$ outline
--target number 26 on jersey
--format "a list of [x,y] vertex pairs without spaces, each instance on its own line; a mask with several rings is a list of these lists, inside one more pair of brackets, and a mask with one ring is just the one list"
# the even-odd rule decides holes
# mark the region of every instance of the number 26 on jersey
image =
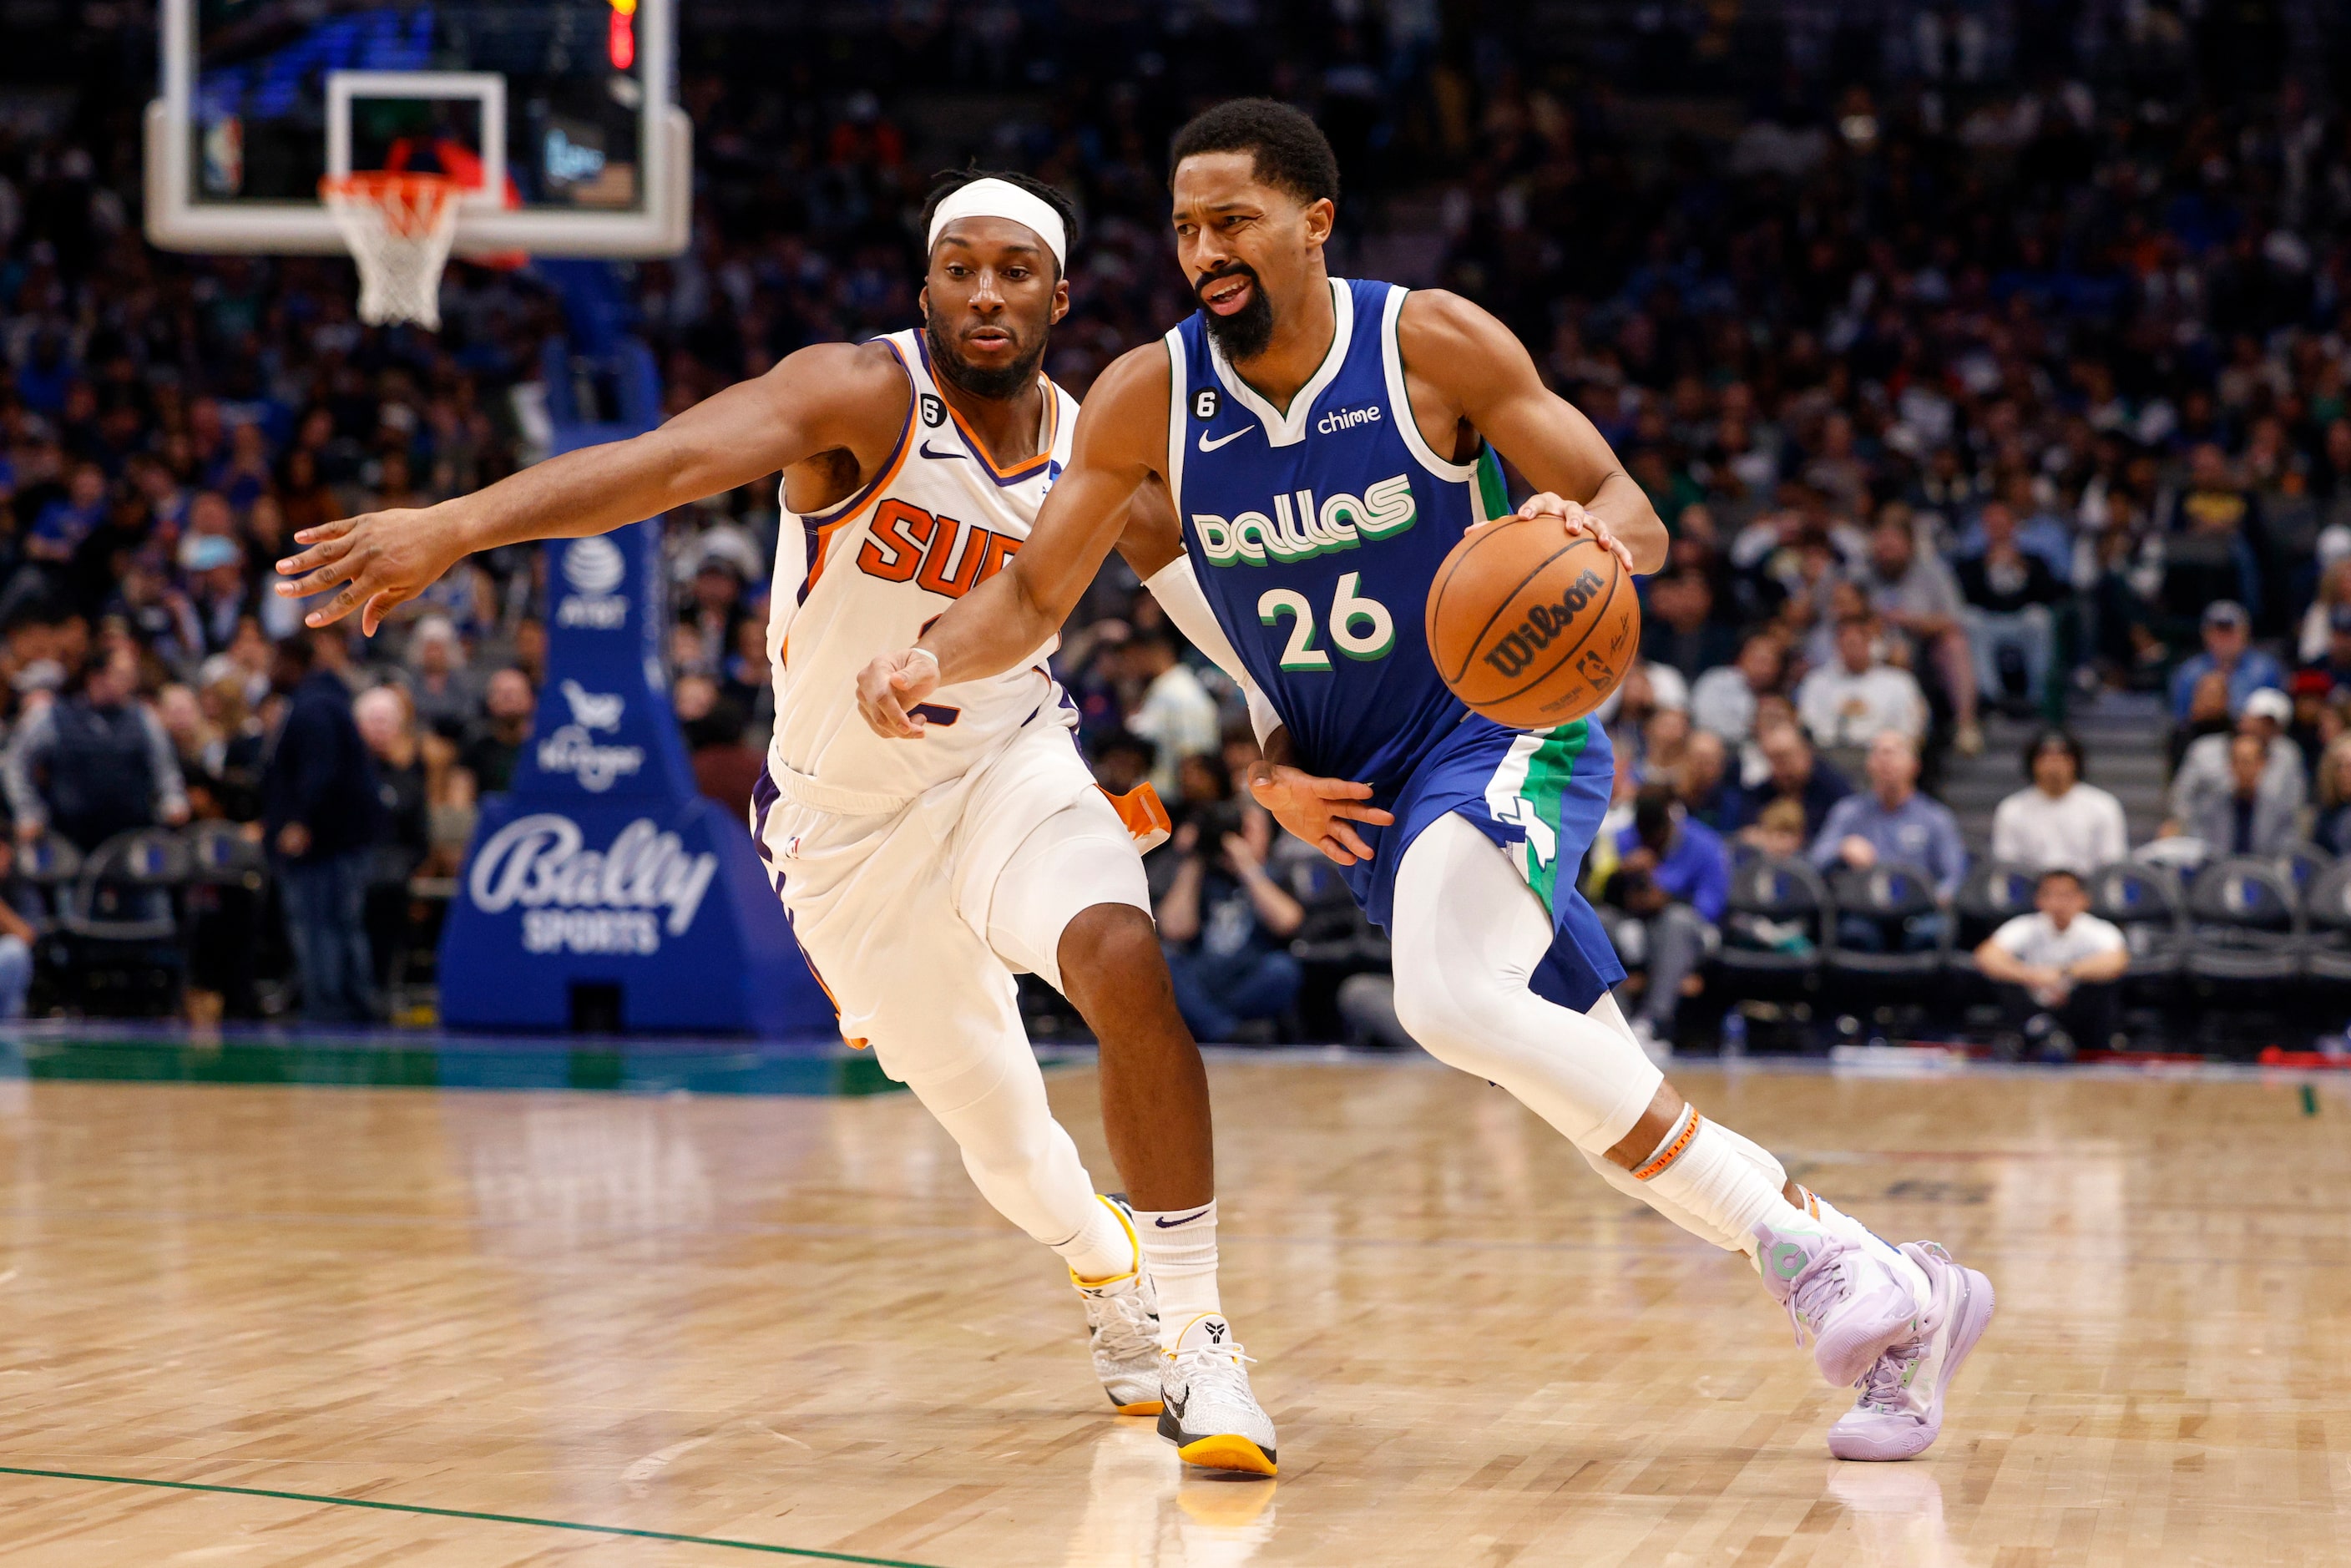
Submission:
[[1287,672],[1326,671],[1332,669],[1329,653],[1316,645],[1319,631],[1326,627],[1331,643],[1345,656],[1364,662],[1385,657],[1395,643],[1395,623],[1390,611],[1377,601],[1358,595],[1361,572],[1347,572],[1338,580],[1326,618],[1318,629],[1316,608],[1302,591],[1287,588],[1268,589],[1258,601],[1259,622],[1273,627],[1287,616],[1292,623],[1279,665]]

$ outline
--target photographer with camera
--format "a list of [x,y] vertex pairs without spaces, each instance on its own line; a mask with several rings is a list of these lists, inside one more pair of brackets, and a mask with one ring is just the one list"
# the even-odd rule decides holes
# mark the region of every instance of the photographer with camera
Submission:
[[1227,798],[1202,802],[1176,827],[1170,847],[1178,862],[1155,909],[1179,1010],[1196,1037],[1203,1042],[1231,1042],[1246,1025],[1279,1019],[1296,1000],[1301,972],[1286,946],[1306,918],[1302,904],[1269,874],[1266,863],[1272,848],[1273,824],[1265,811]]

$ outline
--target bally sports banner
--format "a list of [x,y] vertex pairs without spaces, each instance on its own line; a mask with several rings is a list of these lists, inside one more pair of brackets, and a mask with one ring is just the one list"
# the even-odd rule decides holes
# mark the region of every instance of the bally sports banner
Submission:
[[800,956],[744,824],[697,792],[667,693],[663,651],[667,606],[658,520],[600,537],[549,543],[549,677],[511,791],[486,800],[441,945],[442,1015],[452,1027],[563,1031],[583,1014],[611,1022],[628,1030],[837,1039],[833,1012]]

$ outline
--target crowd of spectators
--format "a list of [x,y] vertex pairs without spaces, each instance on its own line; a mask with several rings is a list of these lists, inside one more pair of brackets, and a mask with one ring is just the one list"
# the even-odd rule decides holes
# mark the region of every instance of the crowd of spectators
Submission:
[[[968,158],[1029,169],[1075,192],[1084,221],[1049,370],[1071,390],[1189,308],[1163,236],[1165,137],[1205,97],[1263,89],[1310,103],[1338,145],[1347,185],[1333,267],[1457,288],[1511,323],[1552,385],[1592,416],[1674,530],[1668,568],[1645,584],[1645,657],[1604,714],[1620,760],[1619,801],[1585,881],[1653,981],[1627,1010],[1662,1037],[1722,929],[1719,862],[1747,845],[1836,868],[1917,862],[1948,895],[1967,858],[1933,785],[1949,760],[1980,751],[1988,712],[2052,716],[2111,691],[2155,693],[2171,716],[2178,764],[2160,855],[2351,845],[2351,130],[2331,96],[2344,38],[2294,7],[2284,30],[2228,29],[2164,5],[1646,7],[1565,37],[1509,9],[1241,0],[1138,13],[1038,4],[956,17],[925,7],[687,15],[680,89],[698,129],[694,246],[629,280],[671,413],[811,341],[868,335],[912,321],[918,247],[911,221],[930,169]],[[471,559],[374,642],[300,633],[300,608],[262,591],[291,531],[346,512],[428,502],[486,484],[536,455],[533,383],[563,304],[538,270],[451,267],[439,336],[360,327],[340,261],[163,256],[139,237],[139,119],[152,30],[94,16],[72,38],[82,85],[64,115],[0,127],[0,719],[15,834],[211,818],[254,824],[281,865],[338,864],[280,884],[287,911],[371,908],[371,955],[296,940],[324,1014],[368,1010],[397,925],[364,891],[454,870],[479,798],[509,783],[544,673],[543,568],[530,548]],[[1231,693],[1113,562],[1068,633],[1060,664],[1105,782],[1155,781],[1179,821],[1151,869],[1189,1015],[1220,1037],[1295,1028],[1303,951],[1379,957],[1324,868],[1267,827],[1236,780],[1254,747]],[[668,518],[678,615],[668,650],[697,776],[723,800],[746,791],[772,715],[761,640],[774,492],[751,486]],[[2032,746],[2027,789],[2000,809],[1992,852],[2032,867],[2085,870],[2117,853],[2121,812],[2062,732]],[[372,799],[328,832],[299,792],[330,775]],[[298,788],[272,746],[301,715],[323,770]],[[1898,949],[1939,939],[1932,918],[1842,936]],[[330,695],[355,724],[360,753],[321,720]],[[249,975],[211,985],[249,1009]],[[0,928],[0,1006],[15,968]]]

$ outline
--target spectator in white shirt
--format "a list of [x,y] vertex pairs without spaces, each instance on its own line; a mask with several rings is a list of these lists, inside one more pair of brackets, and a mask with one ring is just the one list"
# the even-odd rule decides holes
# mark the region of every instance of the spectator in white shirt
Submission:
[[1799,715],[1816,744],[1829,747],[1864,747],[1885,731],[1895,731],[1917,743],[1925,738],[1929,709],[1915,678],[1907,672],[1876,658],[1874,622],[1867,615],[1849,614],[1840,618],[1836,629],[1836,661],[1812,671],[1799,686],[1796,700]]
[[2083,874],[2125,858],[2128,851],[2125,816],[2119,800],[2110,793],[2081,780],[2085,758],[2079,741],[2066,730],[2051,728],[2038,734],[2024,752],[2024,769],[2032,785],[2004,799],[1994,812],[1991,833],[1991,857],[2037,873],[2061,868]]
[[1996,986],[2011,1021],[2047,1060],[2070,1060],[2077,1040],[2105,1046],[2115,1031],[2117,985],[2130,963],[2126,941],[2118,927],[2087,913],[2089,899],[2081,878],[2061,867],[2043,873],[2036,892],[2036,913],[2010,919],[1976,948],[1979,969]]
[[1695,727],[1713,733],[1732,747],[1742,746],[1752,737],[1758,698],[1780,688],[1784,671],[1785,647],[1778,633],[1761,631],[1745,638],[1734,662],[1702,673],[1691,687],[1688,704]]
[[1126,729],[1154,742],[1156,753],[1150,780],[1165,800],[1177,799],[1177,779],[1185,757],[1218,754],[1221,747],[1221,721],[1217,704],[1196,674],[1178,659],[1174,637],[1163,627],[1137,631],[1123,652],[1128,676],[1144,685],[1144,698],[1127,718]]

